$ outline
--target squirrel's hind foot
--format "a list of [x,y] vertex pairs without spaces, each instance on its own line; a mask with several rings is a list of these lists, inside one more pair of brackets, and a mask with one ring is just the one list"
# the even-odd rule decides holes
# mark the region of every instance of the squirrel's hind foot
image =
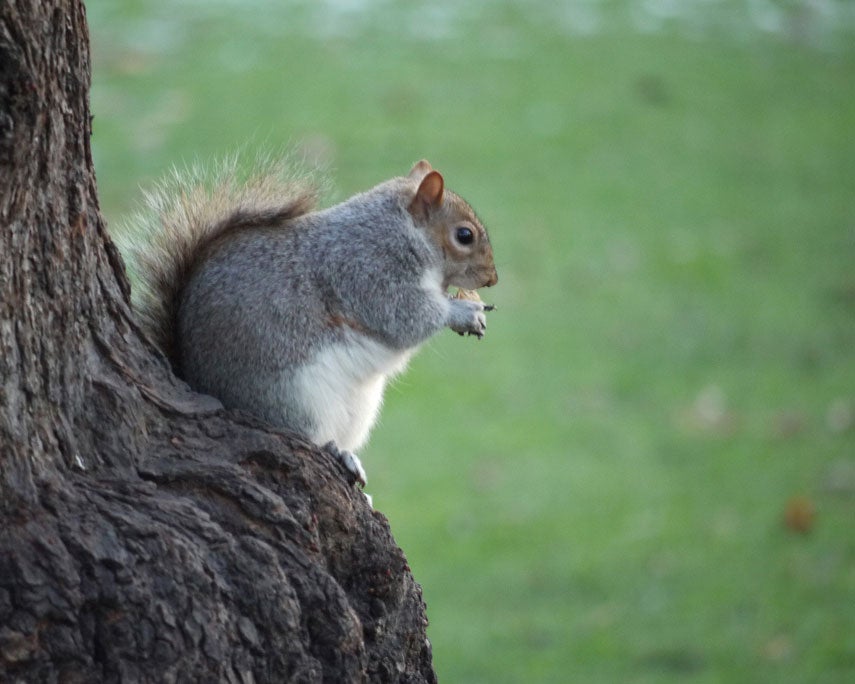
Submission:
[[364,489],[367,482],[367,476],[359,458],[352,451],[339,449],[335,443],[331,441],[321,447],[327,451],[335,458],[340,461],[345,468],[352,477],[351,484],[357,484]]

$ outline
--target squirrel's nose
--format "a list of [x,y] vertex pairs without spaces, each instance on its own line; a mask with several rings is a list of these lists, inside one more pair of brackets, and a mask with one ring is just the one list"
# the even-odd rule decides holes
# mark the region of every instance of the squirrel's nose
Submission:
[[498,283],[498,278],[497,271],[494,269],[492,274],[490,278],[486,283],[486,287],[490,287]]

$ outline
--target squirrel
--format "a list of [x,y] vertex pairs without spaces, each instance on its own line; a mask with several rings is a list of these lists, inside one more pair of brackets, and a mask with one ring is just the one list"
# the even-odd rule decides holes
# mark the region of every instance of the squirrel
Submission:
[[339,459],[363,488],[367,478],[356,452],[366,441],[378,414],[387,380],[401,372],[420,345],[443,328],[482,338],[486,330],[485,303],[448,296],[449,285],[471,290],[496,284],[498,278],[488,233],[470,205],[458,195],[445,188],[442,175],[423,159],[407,175],[389,180],[328,209],[317,210],[318,188],[306,179],[289,180],[268,168],[241,183],[231,167],[212,185],[178,175],[146,195],[147,210],[138,214],[121,234],[134,277],[132,304],[143,329],[165,354],[177,375],[196,390],[217,397],[226,407],[242,409],[278,427],[298,432]]

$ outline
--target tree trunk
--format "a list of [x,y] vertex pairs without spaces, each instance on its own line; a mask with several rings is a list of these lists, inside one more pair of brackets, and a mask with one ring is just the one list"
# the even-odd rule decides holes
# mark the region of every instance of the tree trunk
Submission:
[[2,0],[0,7],[0,495],[0,681],[38,682],[145,681],[306,681],[434,681],[422,595],[382,515],[371,510],[333,458],[294,435],[273,431],[250,417],[223,410],[215,400],[194,393],[172,376],[164,359],[143,336],[131,317],[125,269],[100,217],[90,147],[88,30],[80,0]]

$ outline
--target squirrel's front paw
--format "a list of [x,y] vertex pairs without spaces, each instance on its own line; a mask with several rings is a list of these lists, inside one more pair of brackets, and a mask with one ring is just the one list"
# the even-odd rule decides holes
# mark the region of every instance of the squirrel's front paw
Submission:
[[461,335],[467,334],[476,336],[480,339],[484,336],[486,329],[486,319],[485,312],[494,308],[478,301],[451,299],[451,313],[449,323],[450,328]]

